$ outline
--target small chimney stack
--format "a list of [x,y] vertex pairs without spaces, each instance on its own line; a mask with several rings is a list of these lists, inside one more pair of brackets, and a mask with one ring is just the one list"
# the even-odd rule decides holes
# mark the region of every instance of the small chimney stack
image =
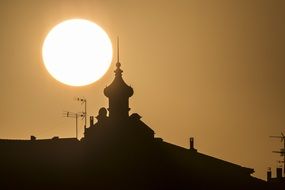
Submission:
[[190,149],[194,149],[194,138],[192,137],[190,137]]
[[282,177],[282,168],[276,168],[276,174],[278,179],[281,179]]
[[272,172],[270,167],[267,172],[267,181],[270,181],[272,177]]
[[190,137],[190,150],[193,151],[197,151],[197,149],[195,149],[194,144],[194,137]]
[[93,126],[94,124],[94,116],[90,116],[90,126]]

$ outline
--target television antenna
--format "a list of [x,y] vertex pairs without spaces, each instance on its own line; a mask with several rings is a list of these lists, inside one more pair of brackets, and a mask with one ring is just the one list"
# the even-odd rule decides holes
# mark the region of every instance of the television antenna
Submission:
[[82,118],[82,120],[85,116],[86,115],[82,112],[78,112],[78,113],[68,111],[64,111],[63,113],[63,117],[75,118],[76,123],[75,127],[76,125],[76,139],[78,139],[78,118]]
[[85,98],[76,97],[75,100],[76,101],[82,102],[81,103],[81,105],[84,104],[84,111],[82,112],[83,114],[82,118],[83,117],[85,119],[84,124],[84,132],[86,130],[87,122],[87,99]]
[[279,163],[283,163],[283,171],[285,175],[285,136],[281,131],[281,136],[270,136],[270,138],[277,138],[281,139],[281,142],[283,142],[283,148],[280,149],[280,151],[271,151],[274,153],[279,153],[281,157],[282,156],[283,157],[283,161],[279,161]]

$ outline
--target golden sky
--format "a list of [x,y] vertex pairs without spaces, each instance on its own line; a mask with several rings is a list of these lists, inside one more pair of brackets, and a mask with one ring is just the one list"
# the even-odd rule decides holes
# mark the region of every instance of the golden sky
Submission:
[[166,141],[188,148],[189,137],[195,137],[195,146],[200,152],[248,167],[256,169],[256,177],[265,178],[267,167],[275,168],[280,157],[270,152],[279,149],[282,145],[278,139],[270,139],[268,135],[279,135],[285,127],[285,49],[285,2],[281,0],[247,0],[241,1],[213,0],[178,0],[174,1],[160,0],[15,0],[0,0],[0,7],[0,116],[1,120],[0,131],[0,138],[27,139],[32,135],[42,138],[50,138],[54,136],[67,137],[75,137],[75,120],[62,118],[62,110],[82,111],[83,107],[72,99],[77,96],[87,97],[89,114],[96,115],[99,108],[107,105],[107,99],[103,94],[103,90],[113,79],[115,66],[114,62],[105,76],[94,84],[84,87],[70,87],[60,83],[50,76],[42,63],[41,50],[43,41],[49,30],[63,20],[73,18],[84,18],[94,21],[106,30],[115,46],[116,36],[120,36],[120,56],[125,81],[134,88],[135,93],[130,102],[131,112],[139,113],[144,121],[156,132],[156,136],[161,137]]

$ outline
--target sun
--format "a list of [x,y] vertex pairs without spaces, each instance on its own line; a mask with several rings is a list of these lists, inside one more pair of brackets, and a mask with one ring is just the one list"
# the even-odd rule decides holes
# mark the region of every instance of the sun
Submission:
[[107,71],[111,65],[112,57],[112,43],[106,32],[99,26],[93,22],[83,19],[70,19],[60,23],[50,30],[43,43],[42,50],[43,63],[50,74],[57,80],[67,85],[74,86],[82,86],[91,84],[101,78]]

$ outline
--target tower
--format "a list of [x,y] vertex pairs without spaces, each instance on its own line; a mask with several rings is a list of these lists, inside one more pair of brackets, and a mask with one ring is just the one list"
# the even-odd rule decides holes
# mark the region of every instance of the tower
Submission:
[[118,46],[118,50],[117,54],[118,56],[116,66],[117,67],[115,71],[115,77],[111,84],[104,89],[104,94],[109,100],[109,109],[108,107],[109,114],[109,118],[114,121],[122,121],[126,120],[129,116],[129,109],[130,111],[129,104],[129,99],[133,94],[133,88],[126,84],[122,77],[121,63],[119,61],[119,44]]

